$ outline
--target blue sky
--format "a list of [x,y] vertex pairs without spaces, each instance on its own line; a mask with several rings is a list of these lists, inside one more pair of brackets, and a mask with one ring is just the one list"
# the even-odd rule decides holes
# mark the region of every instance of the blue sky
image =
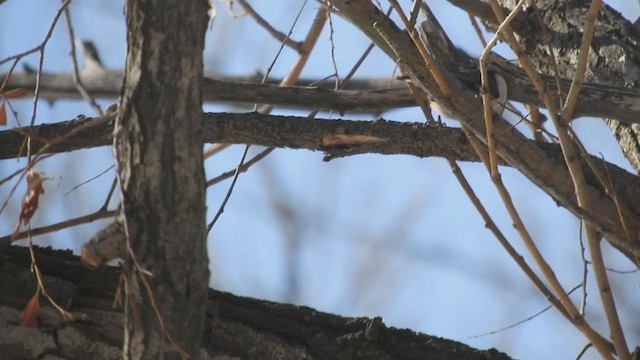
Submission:
[[[323,162],[321,152],[279,149],[240,178],[230,201],[209,238],[213,288],[241,295],[300,304],[347,316],[382,316],[385,324],[453,339],[481,348],[495,347],[519,359],[574,358],[586,342],[584,338],[553,310],[511,330],[475,339],[469,337],[518,322],[548,305],[492,237],[442,159],[421,159],[409,156],[364,155]],[[567,289],[580,283],[582,275],[578,239],[578,222],[516,171],[502,167],[502,176],[535,240]],[[114,164],[108,147],[59,155],[41,163],[38,169],[52,175],[32,226],[37,227],[93,212],[102,204],[114,175],[114,171],[66,195],[70,189]],[[231,18],[224,4],[217,2],[218,14],[206,41],[205,71],[241,75],[264,71],[273,60],[279,44],[247,17]],[[87,0],[70,5],[77,38],[93,40],[107,68],[121,69],[124,65],[126,43],[122,2]],[[31,0],[10,0],[0,5],[0,59],[32,47],[42,40],[60,3]],[[509,239],[525,253],[482,165],[461,163],[465,175]],[[582,118],[573,125],[590,150],[623,167],[630,169],[602,121]],[[340,18],[333,17],[335,53],[340,75],[345,76],[369,42]],[[474,56],[482,51],[464,15],[441,0],[429,2],[456,44]],[[628,293],[619,299],[630,347],[639,343],[640,329],[632,322],[640,307],[631,300],[638,290],[636,275],[612,275],[615,288]],[[64,21],[59,23],[46,49],[45,71],[70,72],[69,42]],[[34,238],[37,244],[77,250],[105,221]],[[36,123],[50,123],[93,112],[85,102],[61,100],[53,104],[39,103]],[[301,2],[252,1],[256,10],[282,31],[288,31]],[[321,78],[332,73],[328,32],[326,28],[302,76]],[[389,77],[395,65],[376,49],[359,70],[358,77]],[[236,146],[205,162],[208,179],[237,165],[243,146]],[[0,219],[0,234],[12,232],[24,187],[20,187]],[[588,317],[603,334],[607,334],[595,289],[591,285]],[[208,189],[209,219],[214,215],[229,186],[228,181]],[[302,40],[318,5],[310,1],[291,37]],[[405,109],[382,114],[385,119],[404,121],[424,121],[418,109]],[[297,56],[286,49],[273,67],[274,76],[284,76]],[[606,1],[633,21],[640,13],[637,2]],[[628,270],[633,266],[614,251],[605,251],[611,267]],[[31,101],[14,101],[21,123],[28,123],[32,109]],[[8,160],[0,162],[0,176],[5,177],[25,161]],[[246,111],[238,108],[206,103],[205,111]],[[307,115],[303,112],[276,109],[275,114]],[[0,187],[0,200],[8,197],[8,186]],[[347,115],[351,119],[372,120],[366,115]],[[22,61],[34,66],[38,58],[31,56]],[[99,99],[102,105],[109,106],[115,100]],[[338,118],[337,114],[324,113],[320,117]],[[584,358],[598,358],[592,350]]]

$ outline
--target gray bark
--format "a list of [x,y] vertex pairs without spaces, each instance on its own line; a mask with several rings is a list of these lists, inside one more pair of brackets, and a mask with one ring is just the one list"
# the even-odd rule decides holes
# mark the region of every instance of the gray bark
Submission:
[[201,80],[202,82],[204,37],[207,21],[208,4],[206,0],[175,0],[171,1],[131,0],[126,3],[127,53],[121,100],[114,129],[114,149],[123,202],[124,227],[128,237],[126,264],[124,272],[125,308],[124,355],[126,359],[162,359],[198,358],[209,274],[205,227],[205,197],[203,157]]

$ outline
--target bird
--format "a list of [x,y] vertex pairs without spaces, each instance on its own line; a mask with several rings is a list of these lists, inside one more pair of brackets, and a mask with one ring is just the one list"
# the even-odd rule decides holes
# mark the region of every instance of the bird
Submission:
[[103,65],[96,48],[92,41],[83,40],[79,41],[79,45],[82,50],[83,54],[83,66],[80,72],[82,78],[85,78],[93,76],[99,76],[103,75],[107,71]]
[[[501,116],[504,111],[508,98],[507,99],[508,92],[506,80],[500,74],[493,70],[488,70],[488,89],[491,101],[493,112]],[[480,69],[468,67],[461,70],[455,73],[457,79],[466,87],[476,95],[480,95],[480,91],[482,83]],[[442,106],[433,98],[429,98],[431,109],[435,111],[441,116],[449,118],[455,118],[454,114],[448,110],[446,106]]]

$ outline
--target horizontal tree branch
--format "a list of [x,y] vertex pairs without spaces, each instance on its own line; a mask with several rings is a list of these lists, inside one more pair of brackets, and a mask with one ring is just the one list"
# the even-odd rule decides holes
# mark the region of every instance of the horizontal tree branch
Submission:
[[[311,119],[304,117],[267,115],[254,112],[250,113],[205,113],[205,141],[209,143],[240,143],[276,147],[301,148],[317,151],[351,153],[407,154],[422,157],[447,157],[463,161],[479,161],[478,157],[468,144],[464,135],[459,129],[440,126],[432,126],[421,123],[405,123],[390,121],[349,121],[345,120]],[[18,154],[27,135],[32,135],[32,152],[38,152],[48,142],[66,135],[73,130],[74,135],[49,147],[45,153],[58,153],[102,146],[112,145],[113,120],[115,116],[90,118],[80,117],[75,119],[49,124],[0,131],[0,159],[15,158],[26,154]]]
[[[254,77],[206,77],[203,81],[203,96],[205,101],[242,104],[260,103],[299,108],[334,110],[339,112],[378,113],[396,108],[417,106],[414,98],[402,81],[387,79],[355,79],[346,84],[343,90],[332,90],[333,82],[306,79],[299,82],[300,86],[290,87],[281,87],[273,83],[259,84]],[[581,95],[576,106],[575,117],[587,116],[617,119],[624,122],[639,123],[640,119],[637,114],[640,110],[640,89],[610,86],[601,84],[585,83],[582,88]],[[509,99],[517,102],[536,105],[540,103],[539,96],[526,75],[518,68],[506,62],[494,65],[494,69],[505,77],[509,90]],[[51,101],[62,99],[81,99],[71,74],[44,73],[41,79],[40,96],[44,99]],[[89,93],[98,98],[109,98],[115,101],[119,96],[122,72],[110,70],[83,80],[83,84]],[[23,88],[33,92],[35,88],[35,74],[23,72],[12,74],[10,88]],[[550,89],[555,88],[555,80],[545,75],[544,80]],[[566,92],[570,86],[570,80],[562,80],[561,85]],[[454,65],[450,70],[456,75]],[[4,78],[5,74],[0,74],[0,79]],[[466,75],[459,73],[463,79]]]
[[[421,123],[404,123],[389,121],[354,121],[319,119],[290,116],[275,116],[256,113],[206,113],[205,118],[204,136],[207,143],[237,143],[311,150],[325,152],[328,160],[335,157],[367,153],[411,155],[421,157],[440,157],[463,161],[480,161],[460,129],[428,125]],[[111,145],[114,115],[104,117],[90,118],[81,117],[64,122],[0,131],[0,159],[14,158],[18,156],[26,135],[32,135],[32,152],[39,152],[47,142],[57,141],[47,147],[46,152],[58,153],[93,147]],[[613,188],[618,198],[634,214],[640,214],[640,178],[616,166],[593,156],[592,161],[599,166],[598,172],[610,174]],[[609,194],[584,160],[582,166],[587,181],[600,202],[599,215],[614,216],[609,208],[612,201]],[[523,148],[537,148],[549,163],[564,164],[561,149],[556,145],[522,138]],[[569,201],[575,201],[574,194],[567,194],[560,198],[556,194],[547,192],[559,205],[567,207],[573,206]],[[630,258],[639,251],[637,243],[629,242],[619,248]],[[545,167],[549,164],[538,164]]]
[[[415,101],[404,85],[404,81],[385,79],[358,80],[354,79],[344,85],[341,90],[333,90],[335,82],[324,80],[304,79],[298,82],[299,86],[291,87],[282,87],[278,85],[279,79],[270,79],[267,83],[261,84],[259,76],[234,77],[211,75],[203,79],[203,100],[211,102],[242,104],[266,103],[286,107],[374,113],[396,108],[416,106]],[[62,99],[82,99],[73,81],[72,75],[64,73],[42,73],[40,88],[40,97],[51,102]],[[122,71],[109,70],[83,79],[83,85],[90,94],[98,98],[106,98],[116,100],[119,96],[122,77]],[[36,81],[36,74],[27,72],[12,73],[9,89],[22,88],[34,93]],[[4,78],[7,74],[0,74],[0,79]]]
[[[358,121],[315,119],[303,117],[266,115],[258,113],[205,113],[204,137],[207,143],[225,143],[248,144],[284,148],[305,149],[325,152],[329,158],[367,153],[412,155],[419,157],[437,157],[476,162],[480,160],[460,129],[426,124],[389,121]],[[80,118],[49,124],[0,131],[0,159],[17,158],[26,134],[33,135],[32,151],[37,152],[48,142],[66,135],[73,131],[74,135],[48,148],[46,153],[59,153],[94,147],[111,145],[114,115],[101,118]],[[593,162],[607,165],[601,169],[610,172],[618,196],[630,202],[631,211],[640,212],[640,178],[600,158],[592,157]],[[530,144],[539,148],[551,159],[562,160],[562,154],[559,145],[529,140]],[[588,181],[593,187],[601,189],[599,182],[585,163],[583,167]]]

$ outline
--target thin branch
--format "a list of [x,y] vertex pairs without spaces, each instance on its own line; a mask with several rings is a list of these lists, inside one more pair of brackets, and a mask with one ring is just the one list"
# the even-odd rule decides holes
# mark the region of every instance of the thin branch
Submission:
[[[532,320],[541,315],[553,307],[553,305],[548,305],[539,311],[526,318],[504,327],[488,332],[483,333],[469,337],[467,339],[476,339],[482,337],[499,333],[516,327],[522,324]],[[568,292],[571,293],[583,286],[581,283]]]
[[275,38],[278,42],[283,43],[287,46],[295,50],[296,52],[301,53],[302,49],[302,43],[298,41],[295,41],[290,38],[290,33],[286,35],[283,33],[277,30],[272,26],[261,16],[244,0],[236,0],[243,8],[248,15],[255,20],[257,24],[265,29],[269,34]]
[[221,182],[229,178],[234,177],[236,173],[242,173],[247,171],[250,167],[258,162],[264,158],[276,148],[274,147],[270,147],[265,149],[256,155],[248,161],[244,162],[233,170],[228,171],[221,174],[216,177],[211,179],[206,182],[206,187],[212,186]]
[[584,222],[580,220],[579,232],[578,237],[579,235],[579,240],[581,259],[583,263],[582,276],[583,274],[582,283],[582,294],[581,299],[580,312],[581,316],[586,316],[587,296],[588,295],[587,288],[588,262],[586,258],[584,242],[583,237],[583,231]]
[[112,165],[107,168],[101,172],[94,176],[86,180],[75,186],[71,189],[64,194],[67,195],[74,191],[80,187],[98,178],[107,173],[107,172],[115,167],[115,165]]
[[[327,19],[329,11],[328,6],[322,6],[317,12],[313,22],[302,45],[302,51],[299,52],[299,57],[291,69],[282,81],[281,86],[286,86],[295,84],[308,60],[311,52],[317,41]],[[238,164],[228,191],[216,214],[207,227],[207,232],[209,232],[215,224],[217,220],[224,211],[224,208],[234,188],[249,149],[250,145],[247,144],[239,164]],[[275,108],[271,105],[265,105],[259,109],[259,114],[268,114]],[[290,29],[289,35],[293,30],[293,28],[297,22],[303,9],[306,4],[305,0],[302,5]],[[264,77],[262,81],[266,81],[270,71],[277,58],[277,54],[276,56]],[[264,155],[256,160],[257,161],[267,156],[273,149],[267,151],[263,151]],[[279,55],[282,48],[282,46],[278,52]]]
[[496,140],[494,135],[493,118],[493,109],[491,97],[489,91],[489,81],[488,76],[487,63],[493,47],[497,44],[497,42],[502,35],[503,30],[508,27],[511,22],[519,13],[525,0],[520,0],[511,12],[501,24],[491,40],[487,44],[483,50],[479,60],[482,86],[481,96],[483,105],[483,115],[485,120],[486,136],[488,141],[489,161],[489,171],[492,178],[499,176],[497,165],[497,161]]
[[[20,240],[28,237],[29,236],[37,236],[58,231],[64,229],[91,222],[102,219],[110,218],[116,216],[117,211],[102,210],[94,213],[67,220],[54,224],[20,232],[17,235],[13,240],[14,241]],[[0,237],[0,246],[8,244],[12,242],[12,234]]]
[[107,209],[113,194],[116,188],[117,182],[117,176],[114,176],[114,178],[111,184],[110,188],[103,204],[99,209],[99,211],[104,211]]
[[[504,33],[506,40],[518,57],[521,66],[525,70],[543,99],[557,128],[563,153],[573,181],[578,200],[578,205],[583,208],[584,202],[589,196],[585,188],[582,173],[577,163],[570,140],[562,125],[566,123],[560,121],[557,116],[559,112],[551,95],[546,89],[538,74],[533,67],[529,58],[525,56],[511,29],[506,26]],[[606,359],[611,359],[615,350],[611,348],[611,344],[592,329],[584,319],[579,317],[579,312],[562,287],[546,262],[540,261],[539,263],[549,281],[567,310],[576,321],[572,322],[585,334],[600,354]],[[502,8],[496,0],[491,0],[490,4],[498,21],[503,22],[505,18]],[[530,247],[532,254],[538,258],[536,247]],[[588,240],[590,234],[596,234],[587,230]],[[586,211],[594,210],[587,207]],[[591,201],[586,201],[588,207]]]
[[207,233],[209,233],[217,221],[224,211],[224,209],[232,193],[240,173],[240,169],[244,164],[250,145],[246,145],[245,147],[240,161],[234,172],[233,179],[225,196],[215,215],[211,221],[207,226]]

